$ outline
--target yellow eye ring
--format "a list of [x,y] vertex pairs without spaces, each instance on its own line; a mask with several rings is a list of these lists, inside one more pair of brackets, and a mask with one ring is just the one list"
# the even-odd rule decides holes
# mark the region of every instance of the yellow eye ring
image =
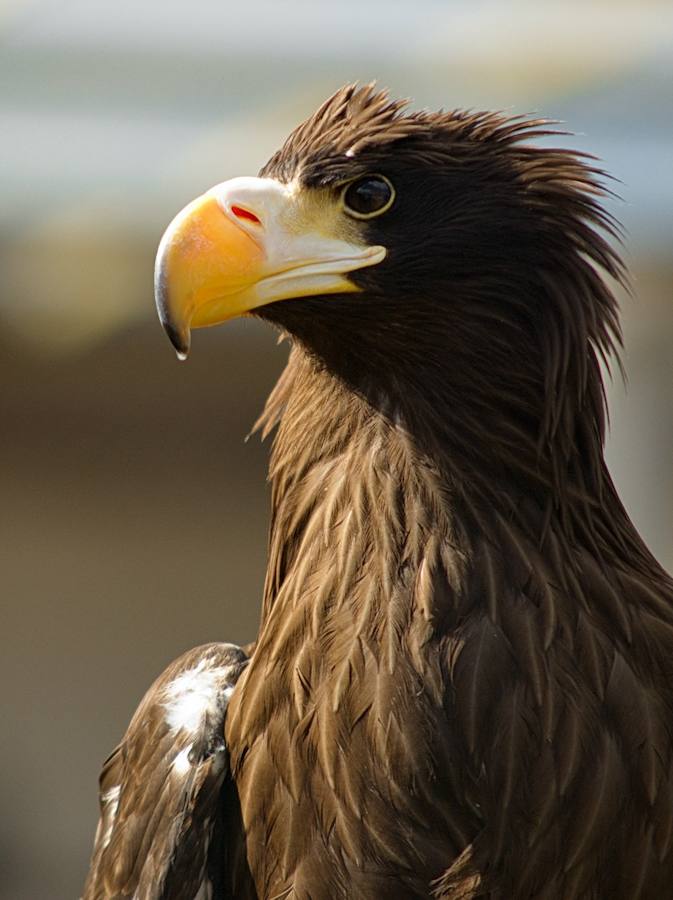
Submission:
[[357,178],[346,184],[343,188],[341,195],[341,202],[346,213],[355,218],[363,220],[371,219],[384,213],[391,207],[395,199],[395,190],[389,179],[379,174],[368,174]]

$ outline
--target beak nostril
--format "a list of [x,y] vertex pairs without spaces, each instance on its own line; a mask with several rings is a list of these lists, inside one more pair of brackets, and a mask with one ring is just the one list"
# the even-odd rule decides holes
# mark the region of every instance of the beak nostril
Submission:
[[232,205],[231,211],[236,217],[250,221],[256,224],[261,224],[260,219],[252,212],[240,206],[236,205]]

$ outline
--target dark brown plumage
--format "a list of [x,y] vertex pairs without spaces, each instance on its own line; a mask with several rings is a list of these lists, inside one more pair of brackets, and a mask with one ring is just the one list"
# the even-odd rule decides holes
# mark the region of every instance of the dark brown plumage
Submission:
[[358,224],[368,243],[388,248],[383,262],[350,274],[361,293],[283,300],[255,311],[291,337],[291,357],[260,422],[265,433],[276,429],[271,461],[272,515],[268,569],[258,644],[231,700],[224,731],[232,762],[220,803],[223,840],[217,847],[221,898],[462,898],[574,900],[668,897],[673,888],[673,584],[646,549],[621,505],[603,460],[605,405],[599,365],[620,343],[616,301],[605,277],[622,280],[622,265],[603,235],[616,229],[601,207],[601,173],[581,155],[527,143],[550,130],[545,122],[466,112],[410,113],[371,88],[346,87],[294,132],[261,173],[282,182],[298,180],[304,189],[328,191],[361,174],[380,172],[396,187],[396,201],[385,215]]

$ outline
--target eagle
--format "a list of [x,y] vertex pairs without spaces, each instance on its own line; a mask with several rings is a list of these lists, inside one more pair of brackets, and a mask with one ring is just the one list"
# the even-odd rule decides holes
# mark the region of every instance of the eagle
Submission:
[[176,216],[160,243],[154,275],[159,317],[180,357],[189,352],[191,330],[249,314],[269,323],[290,341],[289,359],[257,426],[274,434],[269,471],[272,493],[268,562],[258,637],[247,649],[217,642],[185,653],[151,687],[101,775],[100,817],[85,900],[190,900],[198,896],[244,900],[413,900],[628,900],[673,897],[673,582],[647,549],[621,503],[603,458],[606,408],[601,366],[619,357],[621,340],[615,287],[629,284],[618,250],[620,229],[604,207],[606,176],[592,157],[535,140],[554,132],[548,120],[472,111],[413,111],[373,85],[347,85],[294,130],[257,176],[233,178],[210,189]]

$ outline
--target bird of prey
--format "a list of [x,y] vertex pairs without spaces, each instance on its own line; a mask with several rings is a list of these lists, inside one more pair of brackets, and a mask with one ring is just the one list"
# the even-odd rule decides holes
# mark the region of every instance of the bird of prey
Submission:
[[599,364],[620,349],[615,285],[626,278],[613,242],[619,229],[602,207],[604,176],[589,157],[533,140],[551,131],[547,121],[462,111],[414,112],[371,85],[341,88],[291,134],[257,177],[234,178],[212,188],[178,214],[161,241],[155,271],[160,319],[180,356],[188,353],[191,329],[250,314],[270,323],[291,340],[290,359],[261,417],[262,432],[275,431],[270,467],[272,506],[268,566],[258,639],[245,654],[226,644],[197,649],[176,662],[151,689],[102,775],[102,812],[85,898],[193,898],[199,890],[215,898],[306,900],[429,898],[437,900],[625,900],[673,897],[673,583],[644,545],[618,498],[603,457],[606,406]]

